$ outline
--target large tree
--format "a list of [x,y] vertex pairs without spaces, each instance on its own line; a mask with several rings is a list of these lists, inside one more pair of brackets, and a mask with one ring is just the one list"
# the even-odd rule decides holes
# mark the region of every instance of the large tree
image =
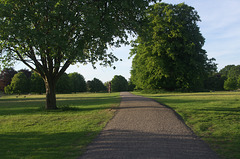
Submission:
[[127,43],[127,31],[133,31],[137,29],[138,24],[142,19],[144,11],[150,2],[156,0],[123,0],[119,1],[115,0],[28,0],[0,0],[0,52],[2,61],[9,65],[14,60],[19,60],[41,76],[45,82],[46,92],[46,109],[57,109],[56,100],[55,85],[57,81],[69,66],[77,62],[84,63],[90,63],[94,64],[98,61],[102,61],[103,65],[110,65],[118,59],[111,53],[106,52],[107,46],[114,46],[118,47],[122,44]]
[[157,3],[150,8],[147,13],[147,17],[145,22],[133,48],[130,54],[135,55],[133,60],[131,74],[131,78],[138,88],[149,89],[168,89],[166,90],[182,89],[193,90],[203,86],[203,80],[212,70],[216,69],[216,65],[212,63],[212,59],[207,59],[206,51],[202,48],[204,44],[204,39],[197,24],[200,19],[194,8],[183,3],[176,5],[161,3]]

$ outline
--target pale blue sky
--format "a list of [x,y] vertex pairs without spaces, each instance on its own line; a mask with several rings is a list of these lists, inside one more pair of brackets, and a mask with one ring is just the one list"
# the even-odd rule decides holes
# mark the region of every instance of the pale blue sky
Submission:
[[[189,5],[194,7],[197,11],[201,18],[202,22],[199,23],[200,28],[201,32],[206,39],[204,48],[207,52],[209,58],[214,57],[218,65],[218,69],[220,69],[227,65],[231,64],[240,65],[240,10],[239,8],[240,4],[240,0],[164,0],[161,2],[171,3],[175,3],[175,4],[184,2]],[[97,65],[97,69],[94,70],[91,65],[80,65],[70,66],[66,72],[68,73],[73,72],[77,72],[83,75],[86,80],[91,80],[95,77],[105,82],[111,80],[114,75],[123,75],[126,79],[130,78],[130,74],[131,66],[132,59],[128,59],[131,46],[123,46],[120,48],[110,49],[115,55],[123,60],[115,63],[116,69],[103,67]],[[17,70],[23,67],[20,64],[15,66],[16,70]]]

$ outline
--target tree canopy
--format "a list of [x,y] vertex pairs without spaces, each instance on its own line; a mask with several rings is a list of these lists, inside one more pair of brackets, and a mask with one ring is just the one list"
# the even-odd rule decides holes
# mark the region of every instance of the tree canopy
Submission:
[[235,65],[228,65],[226,66],[219,71],[220,74],[226,77],[228,77],[229,72],[232,67],[235,67]]
[[225,77],[226,79],[224,83],[224,89],[227,90],[235,90],[239,88],[240,88],[240,65],[234,66],[236,65],[228,65],[226,66],[219,71],[219,73]]
[[128,91],[128,83],[127,81],[123,76],[119,75],[115,75],[112,80],[111,83],[111,88],[113,92],[115,92]]
[[59,79],[56,84],[56,92],[59,93],[70,93],[71,91],[70,83],[70,79],[68,75],[69,74],[64,73]]
[[70,82],[71,92],[76,92],[74,93],[79,92],[86,92],[87,90],[86,82],[84,77],[80,74],[75,72],[76,73],[71,73],[69,74]]
[[19,94],[26,93],[30,90],[28,90],[29,88],[29,82],[26,76],[23,72],[18,72],[20,73],[15,74],[13,78],[12,79],[11,84],[6,87],[5,92],[10,93],[8,94],[15,93]]
[[8,65],[17,60],[21,61],[30,68],[42,77],[45,83],[46,91],[46,109],[56,109],[55,84],[68,67],[76,62],[85,63],[92,63],[93,65],[98,61],[102,61],[102,65],[110,65],[118,59],[111,53],[106,52],[107,46],[113,46],[118,47],[122,44],[127,44],[127,32],[136,31],[144,15],[144,11],[148,7],[149,3],[156,0],[122,0],[120,1],[112,0],[36,0],[32,1],[26,0],[0,0],[0,56],[2,64]]
[[32,72],[31,79],[31,92],[36,93],[37,93],[41,94],[45,92],[44,82],[40,75],[34,72],[33,74]]
[[87,81],[87,90],[90,92],[106,92],[107,90],[106,86],[104,86],[103,82],[100,80],[96,78],[94,78],[94,79],[90,81],[91,80]]
[[133,82],[138,88],[147,89],[162,89],[173,90],[177,89],[194,90],[198,89],[203,86],[204,78],[212,71],[216,70],[216,66],[212,61],[215,59],[208,59],[207,56],[206,51],[202,48],[205,40],[201,33],[197,23],[201,19],[194,8],[183,3],[176,5],[161,3],[157,3],[148,9],[147,16],[140,32],[138,32],[139,36],[133,45],[134,47],[131,51],[131,55],[136,55],[133,59],[131,74],[131,78]]

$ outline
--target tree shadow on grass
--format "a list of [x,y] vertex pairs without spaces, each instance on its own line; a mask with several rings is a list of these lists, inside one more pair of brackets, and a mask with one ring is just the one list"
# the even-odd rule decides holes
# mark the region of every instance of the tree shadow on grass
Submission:
[[98,132],[81,131],[79,132],[70,132],[56,133],[48,134],[37,132],[13,132],[0,135],[0,154],[1,158],[7,159],[22,158],[49,158],[53,159],[70,158],[75,158],[81,154],[85,146],[95,137]]
[[110,108],[114,105],[116,105],[120,102],[118,97],[108,96],[104,96],[102,97],[61,97],[57,98],[57,104],[59,108],[58,110],[53,110],[49,111],[45,110],[45,99],[43,98],[32,98],[10,99],[0,99],[0,115],[17,115],[40,114],[48,112],[52,112],[73,111],[73,112],[80,111],[86,111],[101,110]]

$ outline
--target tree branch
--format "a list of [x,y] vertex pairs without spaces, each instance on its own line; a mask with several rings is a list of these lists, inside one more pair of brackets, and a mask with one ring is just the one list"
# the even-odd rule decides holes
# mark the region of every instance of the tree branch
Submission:
[[33,47],[30,46],[30,57],[33,61],[36,67],[37,71],[35,72],[37,72],[44,78],[43,66],[40,64],[36,57],[34,53],[34,51]]
[[21,61],[32,70],[36,71],[36,69],[34,69],[31,65],[30,66],[26,60],[24,60],[24,59],[20,53],[16,50],[10,48],[10,47],[6,48],[9,49],[11,51],[15,52],[19,58],[20,60]]
[[67,60],[61,69],[58,74],[57,73],[55,79],[58,80],[61,76],[71,64],[70,60]]

